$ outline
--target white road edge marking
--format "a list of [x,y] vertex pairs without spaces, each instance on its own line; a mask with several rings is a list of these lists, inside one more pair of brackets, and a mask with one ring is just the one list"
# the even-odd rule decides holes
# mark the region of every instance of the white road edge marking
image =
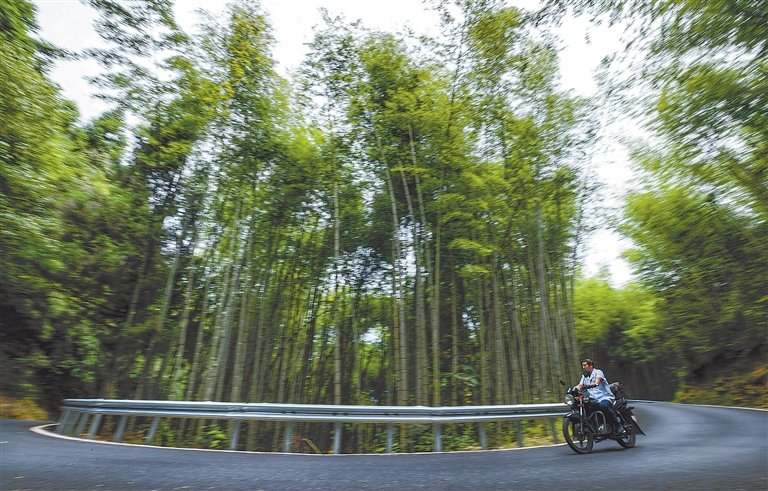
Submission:
[[86,443],[88,443],[158,449],[189,451],[216,452],[222,452],[243,454],[301,456],[326,457],[342,457],[371,456],[394,457],[400,455],[436,455],[449,453],[453,454],[464,453],[493,452],[525,450],[552,447],[557,447],[566,445],[566,443],[525,447],[518,447],[502,449],[476,450],[441,452],[422,452],[379,454],[323,454],[268,452],[248,451],[221,449],[205,449],[174,447],[168,447],[140,444],[122,443],[99,440],[93,440],[67,436],[58,434],[47,429],[49,427],[56,427],[57,423],[48,424],[32,427],[31,431],[44,436]]

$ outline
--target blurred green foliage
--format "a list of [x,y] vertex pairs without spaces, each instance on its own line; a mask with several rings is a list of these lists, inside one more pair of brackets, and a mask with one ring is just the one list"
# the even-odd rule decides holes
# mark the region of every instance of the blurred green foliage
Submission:
[[[603,88],[625,96],[615,99],[625,112],[636,115],[652,133],[653,143],[636,143],[633,154],[639,180],[627,199],[618,229],[636,245],[626,255],[645,291],[646,301],[626,302],[606,284],[586,283],[594,298],[605,296],[605,303],[589,299],[587,292],[577,288],[577,315],[585,325],[576,328],[582,342],[591,343],[601,335],[610,335],[613,326],[622,325],[619,343],[609,356],[628,355],[644,362],[661,355],[668,375],[685,395],[720,379],[726,374],[745,384],[745,375],[768,365],[768,216],[768,111],[768,12],[763,1],[630,0],[623,2],[585,0],[572,2],[550,0],[543,11],[559,20],[567,9],[622,27],[627,43],[623,54],[615,59],[621,70],[616,80],[604,80]],[[636,320],[621,319],[623,310],[643,309]],[[579,297],[592,311],[580,314]]]
[[119,246],[98,229],[113,220],[115,207],[120,207],[122,197],[103,169],[91,163],[89,156],[94,128],[76,126],[78,115],[72,104],[60,97],[56,86],[49,81],[45,70],[50,65],[49,50],[30,35],[35,26],[34,13],[29,2],[12,0],[3,4],[2,21],[7,28],[1,29],[0,76],[0,206],[3,215],[0,230],[3,258],[0,266],[2,348],[0,352],[3,391],[11,394],[50,398],[45,405],[67,393],[82,393],[79,384],[67,384],[68,379],[80,380],[85,387],[92,382],[99,349],[93,338],[95,327],[89,312],[100,307],[105,286],[94,273],[109,274],[110,263],[101,259],[118,255]]

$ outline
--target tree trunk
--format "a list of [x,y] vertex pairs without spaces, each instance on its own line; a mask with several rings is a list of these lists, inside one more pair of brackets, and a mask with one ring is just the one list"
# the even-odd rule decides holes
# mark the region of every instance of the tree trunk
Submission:
[[332,320],[335,333],[334,352],[334,405],[342,405],[342,333],[339,312],[339,289],[340,275],[339,271],[340,267],[340,221],[339,198],[338,180],[336,174],[335,164],[334,166],[333,197],[334,208],[333,212],[334,226],[334,252],[333,256],[334,266],[333,281]]

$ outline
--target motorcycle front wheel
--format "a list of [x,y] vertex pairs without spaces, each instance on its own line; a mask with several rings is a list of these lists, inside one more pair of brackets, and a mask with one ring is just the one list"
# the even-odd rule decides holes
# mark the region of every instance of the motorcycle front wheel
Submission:
[[594,438],[593,434],[585,424],[582,428],[580,424],[569,419],[563,419],[563,435],[569,447],[577,454],[587,454],[592,451],[594,443]]
[[626,419],[622,417],[625,422],[624,426],[626,430],[626,434],[616,440],[622,447],[627,448],[631,448],[635,446],[636,440],[636,428],[632,422],[626,422]]

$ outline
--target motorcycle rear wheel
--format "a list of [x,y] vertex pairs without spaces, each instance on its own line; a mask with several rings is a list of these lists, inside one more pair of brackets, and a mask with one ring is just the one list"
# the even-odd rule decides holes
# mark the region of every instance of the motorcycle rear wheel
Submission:
[[594,443],[594,436],[591,430],[585,425],[583,433],[579,430],[579,424],[569,419],[563,419],[563,435],[569,447],[577,454],[587,454],[592,451]]
[[627,448],[631,448],[635,446],[636,440],[636,429],[634,425],[630,422],[624,425],[626,430],[626,434],[622,437],[618,438],[617,441],[622,447]]

